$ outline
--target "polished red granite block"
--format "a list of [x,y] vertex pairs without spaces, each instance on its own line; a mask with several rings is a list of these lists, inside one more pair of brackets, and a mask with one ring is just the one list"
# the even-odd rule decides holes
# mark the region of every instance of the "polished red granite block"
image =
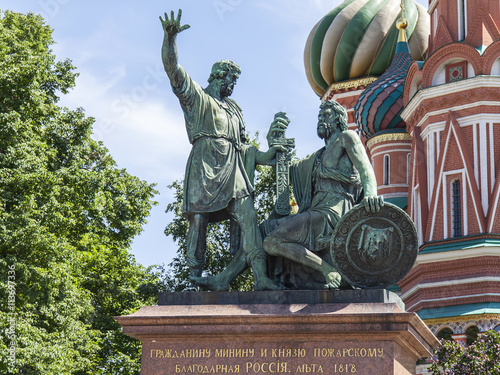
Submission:
[[[417,358],[428,356],[438,341],[416,314],[403,311],[396,295],[390,296],[385,290],[385,302],[359,302],[365,293],[368,298],[378,292],[371,291],[313,292],[316,296],[286,294],[291,292],[264,292],[251,303],[239,304],[230,304],[235,298],[247,302],[250,295],[242,295],[170,296],[166,299],[178,304],[143,307],[134,314],[116,318],[123,327],[125,333],[141,340],[143,347],[141,374],[149,375],[176,374],[347,374],[351,373],[372,375],[415,374]],[[223,304],[202,304],[206,300],[215,302],[214,298]],[[349,292],[356,302],[349,303]],[[293,303],[294,299],[307,302]]]

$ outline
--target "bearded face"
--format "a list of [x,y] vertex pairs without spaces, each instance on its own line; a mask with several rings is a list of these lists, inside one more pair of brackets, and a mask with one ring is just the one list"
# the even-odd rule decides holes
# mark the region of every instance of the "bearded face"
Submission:
[[229,97],[232,93],[238,77],[238,74],[229,72],[222,78],[221,79],[220,90],[220,94],[222,98]]
[[335,118],[331,109],[329,108],[322,108],[319,113],[318,118],[317,132],[318,136],[322,139],[329,139],[335,130],[336,127],[335,122]]
[[322,139],[329,139],[333,131],[332,130],[332,126],[325,123],[318,123],[317,130],[317,135]]

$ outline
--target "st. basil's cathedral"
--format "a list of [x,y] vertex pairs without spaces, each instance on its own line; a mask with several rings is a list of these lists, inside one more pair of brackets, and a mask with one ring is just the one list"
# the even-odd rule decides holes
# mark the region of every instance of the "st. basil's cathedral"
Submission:
[[[417,313],[437,337],[457,340],[465,345],[487,330],[500,330],[500,2],[495,0],[429,0],[428,10],[413,0],[346,0],[323,17],[313,28],[306,43],[304,58],[307,77],[312,88],[322,101],[334,99],[348,110],[349,128],[357,131],[364,143],[377,177],[378,192],[384,199],[404,209],[416,223],[420,244],[419,253],[414,267],[406,277],[390,289],[400,295],[408,311]],[[426,374],[426,364],[418,365],[417,373]]]

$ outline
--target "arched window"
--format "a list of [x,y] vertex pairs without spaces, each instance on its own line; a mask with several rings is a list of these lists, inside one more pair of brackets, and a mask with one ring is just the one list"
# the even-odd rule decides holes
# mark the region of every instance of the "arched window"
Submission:
[[[453,331],[449,328],[443,328],[436,335],[439,340],[450,341],[454,341],[454,340],[452,336],[453,335]],[[439,353],[438,354],[438,358],[439,360],[443,360],[444,359],[443,354]]]
[[387,153],[385,156],[384,154],[384,161],[383,180],[383,184],[385,185],[389,185],[390,183],[390,157]]
[[453,336],[452,338],[453,332],[450,328],[443,328],[437,333],[437,337],[438,339],[442,339],[448,341],[453,341]]
[[474,325],[475,326],[471,326],[465,331],[466,335],[466,344],[467,346],[470,345],[476,341],[478,336],[479,331],[478,327]]
[[462,213],[461,190],[461,185],[460,180],[454,180],[451,185],[451,207],[452,229],[452,237],[458,237],[462,236]]
[[500,325],[497,325],[494,329],[495,332],[500,333]]

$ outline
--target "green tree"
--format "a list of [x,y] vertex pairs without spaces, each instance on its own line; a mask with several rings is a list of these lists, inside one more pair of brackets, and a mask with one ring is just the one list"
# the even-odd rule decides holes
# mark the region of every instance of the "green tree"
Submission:
[[441,340],[439,347],[435,350],[435,354],[433,362],[429,368],[433,375],[442,375],[446,374],[455,375],[485,374],[492,375],[500,375],[500,335],[494,331],[488,331],[479,336],[476,341],[467,346],[463,346],[457,342],[448,340]]
[[[178,246],[177,255],[169,265],[169,270],[163,275],[168,291],[181,291],[190,285],[188,268],[185,260],[188,223],[182,216],[183,185],[182,181],[175,181],[168,187],[174,190],[174,202],[168,204],[166,211],[174,213],[174,218],[166,227],[165,234],[172,237]],[[223,270],[232,258],[230,251],[230,233],[228,221],[209,224],[207,232],[207,247],[205,269],[205,275],[215,275]],[[255,207],[259,223],[268,218],[274,210],[275,192],[275,173],[272,167],[257,166],[255,180]],[[247,291],[253,289],[253,276],[251,270],[247,270],[231,284],[231,290]],[[253,141],[254,146],[258,147],[257,139],[259,134],[256,134]]]
[[[131,313],[142,305],[154,303],[158,288],[158,272],[148,270],[136,263],[128,251],[133,237],[140,232],[151,207],[156,193],[154,186],[138,179],[118,167],[104,146],[91,138],[93,119],[85,116],[82,109],[72,110],[58,106],[59,96],[68,92],[75,84],[76,72],[70,60],[57,61],[50,47],[53,43],[52,31],[39,15],[0,11],[0,299],[10,303],[0,305],[0,374],[139,374],[140,342],[122,334],[113,316]],[[15,348],[15,360],[8,355],[11,348]]]

